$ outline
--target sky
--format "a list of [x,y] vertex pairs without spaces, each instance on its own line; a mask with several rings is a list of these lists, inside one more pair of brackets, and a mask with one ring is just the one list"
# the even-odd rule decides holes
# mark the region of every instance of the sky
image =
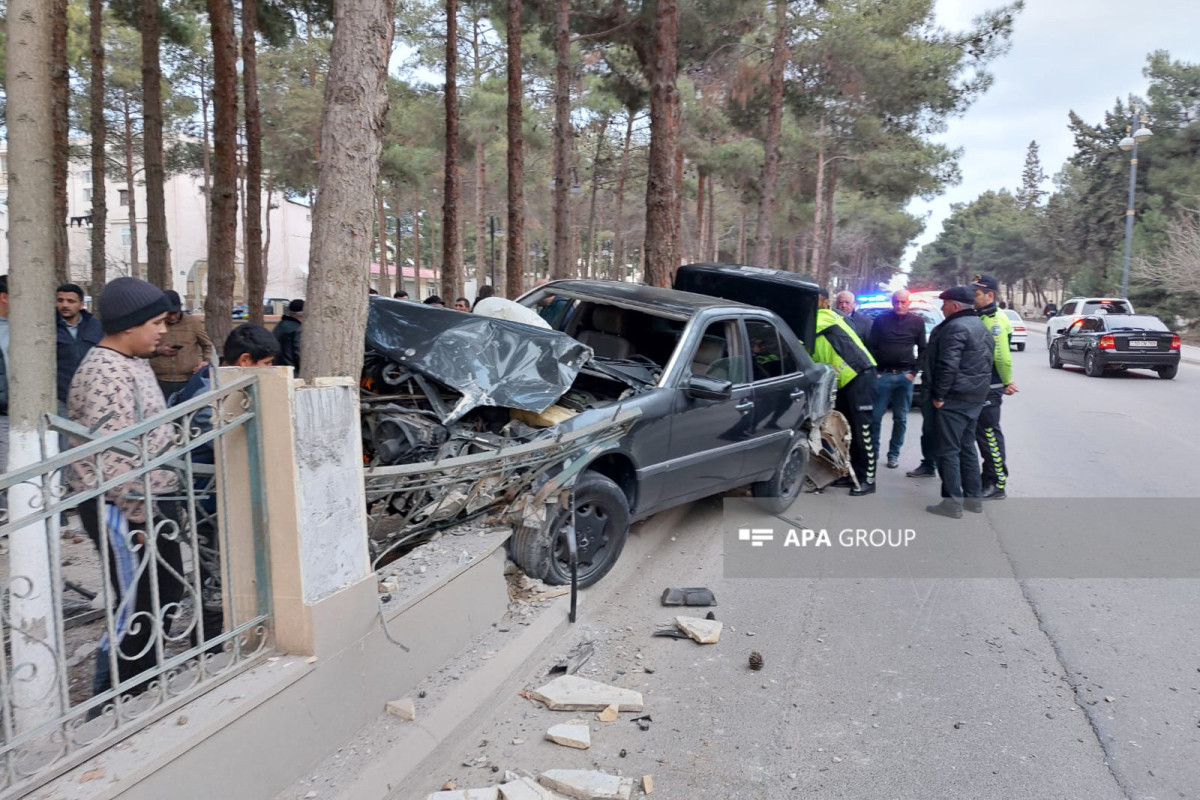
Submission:
[[[961,117],[951,120],[941,140],[953,148],[964,148],[960,160],[962,181],[932,201],[913,201],[910,212],[927,218],[925,232],[909,247],[905,263],[910,263],[920,246],[935,239],[953,203],[970,201],[989,189],[1017,189],[1029,141],[1037,140],[1044,172],[1052,178],[1071,154],[1074,143],[1066,125],[1072,109],[1088,122],[1099,123],[1118,98],[1132,94],[1144,96],[1148,82],[1141,73],[1150,52],[1166,49],[1174,60],[1200,63],[1200,0],[1026,0],[1025,10],[1016,19],[1010,52],[992,65],[993,87]],[[936,0],[937,22],[952,30],[964,30],[979,13],[1005,4],[1000,0]],[[1045,189],[1054,189],[1048,180]]]

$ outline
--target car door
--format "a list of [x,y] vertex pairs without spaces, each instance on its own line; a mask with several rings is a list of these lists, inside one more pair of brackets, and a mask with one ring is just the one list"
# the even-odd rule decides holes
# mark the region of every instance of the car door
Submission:
[[[723,489],[742,475],[747,449],[753,445],[754,399],[749,377],[746,349],[739,320],[734,317],[709,322],[699,337],[685,343],[684,363],[691,366],[681,372],[676,389],[671,423],[668,460],[656,467],[669,473],[661,495],[664,500],[703,496]],[[730,395],[724,399],[708,399],[691,396],[687,387],[693,375],[731,382]]]
[[[752,432],[754,443],[747,451],[743,472],[748,476],[773,472],[782,460],[804,415],[807,387],[810,381],[801,368],[800,356],[792,349],[771,320],[764,318],[748,317],[743,321],[750,348],[750,362],[754,403]],[[803,359],[811,364],[806,352]]]
[[1101,324],[1099,320],[1094,318],[1083,318],[1072,323],[1066,332],[1066,340],[1060,352],[1060,356],[1065,363],[1082,364],[1084,355],[1089,342],[1093,338],[1091,334]]

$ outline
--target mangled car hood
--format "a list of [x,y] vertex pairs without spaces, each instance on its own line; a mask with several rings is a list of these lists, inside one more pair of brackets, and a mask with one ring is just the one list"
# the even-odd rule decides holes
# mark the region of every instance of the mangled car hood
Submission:
[[570,388],[581,367],[591,358],[592,350],[565,334],[518,323],[384,298],[371,298],[366,335],[366,349],[461,394],[461,398],[440,415],[442,424],[453,422],[477,406],[496,406],[542,413]]

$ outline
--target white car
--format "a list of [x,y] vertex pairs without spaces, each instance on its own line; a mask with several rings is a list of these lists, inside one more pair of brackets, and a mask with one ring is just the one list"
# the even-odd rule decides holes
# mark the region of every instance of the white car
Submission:
[[1131,314],[1135,313],[1131,303],[1127,298],[1105,297],[1076,297],[1065,302],[1058,314],[1047,321],[1046,330],[1046,343],[1048,349],[1052,340],[1067,328],[1076,320],[1084,316],[1100,313]]
[[1012,324],[1012,331],[1010,339],[1010,347],[1015,347],[1017,351],[1024,351],[1027,343],[1027,329],[1024,321],[1017,311],[1010,309],[1005,309],[1004,312],[1009,318]]

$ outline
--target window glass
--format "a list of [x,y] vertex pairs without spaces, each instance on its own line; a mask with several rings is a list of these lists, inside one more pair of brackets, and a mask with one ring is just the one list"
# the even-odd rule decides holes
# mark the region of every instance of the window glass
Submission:
[[1061,312],[1063,316],[1075,314],[1075,310],[1078,304],[1075,302],[1070,302],[1065,305]]
[[1159,318],[1149,315],[1137,315],[1119,316],[1115,315],[1107,319],[1108,329],[1113,331],[1126,330],[1139,330],[1168,332],[1169,328]]
[[744,358],[738,353],[732,324],[729,320],[711,323],[706,329],[703,337],[697,345],[691,361],[691,374],[729,381],[735,384],[741,384],[746,382]]
[[750,344],[751,358],[754,380],[763,380],[779,377],[795,370],[795,357],[790,358],[790,368],[784,364],[785,349],[782,345],[778,332],[774,325],[764,319],[746,319],[746,328]]
[[1132,311],[1126,301],[1118,300],[1100,301],[1083,302],[1082,314],[1099,313],[1128,314]]

